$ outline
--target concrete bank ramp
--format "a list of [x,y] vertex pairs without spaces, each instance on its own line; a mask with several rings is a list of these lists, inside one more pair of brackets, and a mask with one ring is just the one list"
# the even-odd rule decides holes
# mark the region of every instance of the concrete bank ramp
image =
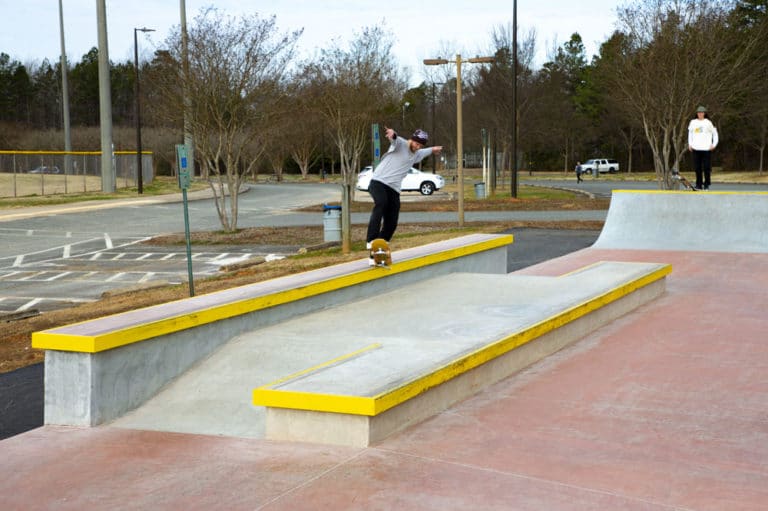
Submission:
[[604,249],[624,249],[764,253],[768,252],[768,192],[743,193],[725,192],[647,191],[614,190],[604,227],[593,247]]

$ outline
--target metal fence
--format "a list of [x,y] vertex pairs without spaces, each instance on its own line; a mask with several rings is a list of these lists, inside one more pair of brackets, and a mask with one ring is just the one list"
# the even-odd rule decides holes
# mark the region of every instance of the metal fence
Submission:
[[[101,152],[28,151],[0,151],[0,197],[19,197],[35,195],[50,195],[102,191]],[[112,164],[114,170],[116,188],[129,188],[137,186],[137,167],[136,152],[118,151],[113,153]],[[154,176],[152,152],[142,152],[142,168],[143,184],[150,184]]]

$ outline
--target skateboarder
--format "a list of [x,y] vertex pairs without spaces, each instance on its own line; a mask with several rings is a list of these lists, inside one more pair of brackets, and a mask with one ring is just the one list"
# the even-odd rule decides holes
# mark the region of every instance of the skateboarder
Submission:
[[374,201],[374,206],[371,214],[366,239],[367,247],[370,251],[372,241],[379,238],[390,241],[397,227],[399,217],[401,184],[403,179],[411,167],[429,155],[438,154],[442,151],[442,146],[424,147],[428,140],[428,134],[418,128],[408,140],[398,136],[392,128],[386,128],[385,135],[391,142],[390,147],[374,170],[368,190]]

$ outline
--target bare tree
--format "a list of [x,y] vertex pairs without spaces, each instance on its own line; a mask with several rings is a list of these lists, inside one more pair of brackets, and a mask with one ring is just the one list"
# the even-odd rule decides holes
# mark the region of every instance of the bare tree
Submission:
[[303,179],[307,179],[310,167],[321,158],[322,133],[324,129],[322,117],[316,106],[319,91],[315,84],[301,80],[294,82],[295,88],[292,94],[293,100],[292,117],[297,120],[289,124],[287,132],[291,142],[290,147],[290,156],[299,167]]
[[697,104],[705,104],[714,109],[722,108],[753,84],[757,72],[764,74],[764,70],[753,69],[756,55],[765,51],[765,30],[735,32],[728,19],[734,3],[730,1],[688,0],[645,0],[619,10],[619,23],[622,30],[612,37],[612,55],[604,54],[605,78],[611,92],[641,124],[653,155],[656,176],[661,188],[671,188],[674,183],[670,171],[678,168],[687,148],[687,125]]
[[364,28],[350,44],[348,50],[336,46],[323,50],[318,60],[307,64],[303,77],[317,85],[320,91],[317,97],[317,107],[339,152],[342,182],[342,251],[347,254],[351,248],[351,224],[350,207],[354,191],[353,185],[356,173],[360,166],[363,152],[371,145],[371,124],[378,121],[388,109],[392,109],[407,88],[391,52],[393,39],[380,27]]
[[190,126],[196,145],[196,156],[200,164],[207,168],[218,214],[223,230],[231,232],[237,229],[238,207],[238,192],[246,176],[253,171],[270,134],[271,120],[280,113],[284,92],[283,76],[292,57],[294,45],[301,32],[278,35],[274,17],[262,19],[256,15],[234,18],[208,8],[196,17],[189,32],[189,74],[185,77],[181,64],[180,33],[173,34],[167,42],[169,50],[163,72],[155,72],[154,79],[168,117],[177,121],[183,110],[182,84],[186,84],[192,105]]
[[[495,62],[490,66],[477,67],[476,79],[470,78],[470,90],[476,97],[476,107],[468,110],[471,116],[473,111],[479,113],[482,118],[483,127],[490,128],[500,143],[499,147],[503,153],[502,161],[508,161],[507,155],[511,146],[511,132],[513,115],[517,115],[518,127],[518,137],[529,129],[530,114],[532,95],[531,90],[533,74],[532,68],[536,44],[536,30],[527,31],[521,38],[517,46],[518,50],[517,61],[518,65],[517,76],[517,110],[513,109],[512,90],[514,73],[512,25],[508,24],[494,27],[491,37],[492,48],[486,53],[495,55]],[[517,146],[523,152],[531,147],[524,148],[527,144],[521,144],[519,139]]]

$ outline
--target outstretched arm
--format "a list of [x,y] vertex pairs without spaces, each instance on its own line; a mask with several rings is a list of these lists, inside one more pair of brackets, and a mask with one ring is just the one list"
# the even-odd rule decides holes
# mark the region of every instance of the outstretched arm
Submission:
[[433,154],[440,154],[443,148],[443,146],[434,146],[431,148]]

